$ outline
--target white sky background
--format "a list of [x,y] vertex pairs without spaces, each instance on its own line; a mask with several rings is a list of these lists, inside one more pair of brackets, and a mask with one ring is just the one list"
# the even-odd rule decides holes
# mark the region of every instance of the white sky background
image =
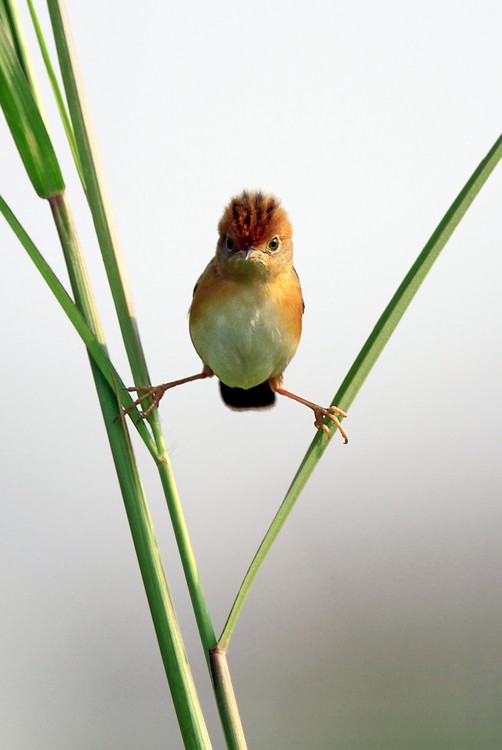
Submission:
[[[230,196],[248,186],[280,195],[295,228],[295,259],[306,301],[303,341],[286,375],[286,385],[309,398],[328,403],[389,299],[457,193],[502,129],[500,2],[366,2],[144,3],[70,0],[67,6],[123,248],[152,380],[161,382],[197,372],[200,364],[188,337],[187,312],[194,283],[214,251],[217,221]],[[501,393],[502,166],[498,166],[444,251],[350,410],[348,447],[334,439],[254,585],[231,644],[230,663],[250,748],[282,750],[441,748],[494,750],[502,745],[501,696]],[[3,219],[0,223],[3,364],[0,375],[4,397],[0,443],[2,621],[0,627],[0,746],[11,750],[181,748],[86,357],[79,340]],[[283,399],[269,412],[236,414],[222,406],[215,381],[187,385],[164,397],[161,415],[214,623],[219,631],[244,573],[313,435],[312,417],[305,409]],[[224,746],[156,475],[140,443],[138,453],[170,583],[216,749]],[[2,119],[0,123],[0,190],[54,268],[66,278],[48,207],[34,196]],[[126,381],[130,381],[97,248],[44,78],[40,72],[51,124],[101,307],[112,356]]]

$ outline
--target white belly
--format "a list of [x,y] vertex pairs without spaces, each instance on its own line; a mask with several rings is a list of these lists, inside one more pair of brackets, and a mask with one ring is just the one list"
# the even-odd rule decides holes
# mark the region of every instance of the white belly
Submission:
[[266,381],[270,376],[282,374],[295,352],[298,342],[293,340],[290,333],[285,326],[281,326],[281,318],[272,302],[267,302],[257,305],[256,299],[243,301],[241,296],[240,301],[228,300],[222,307],[208,309],[206,315],[190,326],[190,334],[195,348],[202,360],[222,382],[229,386],[247,389]]

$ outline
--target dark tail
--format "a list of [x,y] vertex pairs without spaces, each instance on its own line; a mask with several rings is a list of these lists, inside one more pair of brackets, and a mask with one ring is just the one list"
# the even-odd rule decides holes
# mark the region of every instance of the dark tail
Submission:
[[256,409],[269,407],[273,405],[275,401],[275,394],[267,381],[261,384],[248,389],[234,388],[226,385],[220,381],[220,390],[222,398],[226,405],[234,409]]

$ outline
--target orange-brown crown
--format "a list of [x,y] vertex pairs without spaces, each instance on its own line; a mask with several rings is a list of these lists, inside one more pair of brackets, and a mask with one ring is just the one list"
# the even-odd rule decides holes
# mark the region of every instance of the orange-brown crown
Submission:
[[234,197],[226,207],[218,226],[220,236],[230,236],[236,243],[240,249],[250,245],[258,246],[269,241],[275,235],[279,236],[281,240],[292,238],[292,227],[286,212],[282,207],[278,199],[272,195],[259,192],[245,191],[239,195]]

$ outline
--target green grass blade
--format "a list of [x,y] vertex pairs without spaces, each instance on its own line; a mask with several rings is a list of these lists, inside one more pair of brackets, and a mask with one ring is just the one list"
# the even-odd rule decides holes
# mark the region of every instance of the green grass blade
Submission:
[[[116,421],[117,403],[115,392],[106,381],[98,367],[91,359],[91,366],[125,506],[164,665],[185,747],[195,750],[210,750],[211,746],[197,694],[165,578],[152,524],[128,435],[125,420]],[[97,339],[103,341],[101,326],[85,264],[69,207],[64,193],[50,199],[50,204],[60,239],[76,303]]]
[[0,101],[8,124],[20,155],[33,186],[39,196],[47,198],[64,190],[64,183],[57,159],[48,133],[29,84],[4,26],[0,23]]
[[48,7],[62,76],[81,165],[87,190],[87,197],[117,313],[126,350],[136,384],[144,385],[149,383],[147,367],[137,330],[137,325],[123,262],[117,233],[112,213],[97,147],[87,108],[75,52],[72,42],[69,24],[63,3],[59,0],[48,0]]
[[[64,5],[60,0],[47,0],[67,99],[86,186],[86,192],[116,309],[120,327],[135,383],[141,385],[150,383],[124,267],[117,234],[90,119],[88,114],[77,62]],[[203,646],[209,663],[209,649],[215,645],[216,639],[196,564],[194,555],[156,410],[150,419],[158,455],[156,461],[170,514]]]
[[27,46],[18,11],[16,4],[10,0],[0,0],[0,25],[3,25],[12,45],[17,58],[40,108],[40,102],[38,96],[38,88],[36,85],[34,73],[27,50]]
[[[63,5],[59,0],[49,0],[48,5],[66,93],[87,189],[87,195],[123,337],[135,384],[146,385],[150,382],[120,248],[97,148],[88,113],[74,49],[72,45],[68,21]],[[208,651],[216,644],[216,638],[200,583],[200,579],[162,433],[158,416],[155,409],[149,419],[161,460],[158,466],[178,544],[197,621],[208,659]]]
[[[97,339],[85,321],[83,316],[66,290],[18,220],[2,197],[0,195],[0,210],[53,293],[86,346],[90,355],[99,368],[110,387],[118,392],[122,405],[126,408],[132,404],[133,400],[108,357],[106,350]],[[156,460],[158,459],[157,449],[144,422],[136,419],[135,426],[149,451]],[[137,418],[141,414],[136,411]]]
[[[500,136],[467,182],[446,213],[382,314],[334,397],[332,404],[347,410],[350,406],[396,327],[441,251],[478,193],[502,156],[502,136]],[[238,617],[253,581],[267,554],[305,485],[330,441],[321,430],[317,432],[306,453],[283,501],[264,538],[244,578],[219,641],[219,647],[227,648]],[[331,433],[337,430],[333,425],[328,425]]]
[[[68,21],[63,4],[58,0],[47,0],[66,93],[87,189],[87,195],[99,243],[134,381],[138,385],[148,385],[150,381],[142,347],[118,238],[101,167],[98,151],[88,113],[74,48],[72,44]],[[154,410],[149,419],[161,460],[157,463],[175,533],[200,634],[209,664],[209,650],[215,646],[216,639],[207,605],[202,589],[193,551],[156,410]]]
[[[333,400],[331,405],[339,405],[344,409],[348,409],[402,317],[437,258],[493,170],[502,157],[502,134],[476,169],[456,198],[433,233],[381,316],[342,383]],[[323,450],[327,447],[328,442],[324,441]],[[312,448],[319,442],[314,440]]]
[[[87,198],[91,211],[123,338],[135,384],[146,385],[150,383],[119,244],[99,157],[98,151],[86,105],[75,52],[71,39],[69,25],[62,0],[48,0],[48,4],[63,80],[87,189]],[[157,465],[172,523],[203,648],[210,670],[210,651],[216,644],[216,638],[197,567],[194,553],[156,409],[149,418],[159,457]],[[236,749],[246,747],[231,681],[227,679],[225,691],[214,690],[228,746]]]
[[74,161],[83,187],[85,192],[85,183],[81,164],[72,125],[63,95],[60,88],[56,73],[52,64],[41,26],[32,0],[27,0],[29,10],[39,46],[56,102]]
[[[150,383],[119,244],[96,144],[87,110],[83,88],[78,71],[76,56],[71,40],[68,20],[61,0],[47,0],[65,89],[87,188],[87,196],[100,246],[123,338],[135,384],[146,385]],[[157,465],[169,512],[201,640],[208,666],[214,679],[216,699],[228,747],[234,750],[244,750],[246,744],[231,681],[220,670],[225,660],[217,660],[211,669],[210,651],[216,646],[216,638],[197,567],[194,553],[156,409],[149,418],[159,456]],[[226,690],[220,690],[218,686],[224,682]]]
[[185,748],[189,750],[211,750],[211,746],[183,643],[176,616],[166,581],[152,523],[132,450],[123,421],[115,423],[116,407],[115,395],[103,378],[98,368],[91,362],[94,378],[131,531],[160,650]]

